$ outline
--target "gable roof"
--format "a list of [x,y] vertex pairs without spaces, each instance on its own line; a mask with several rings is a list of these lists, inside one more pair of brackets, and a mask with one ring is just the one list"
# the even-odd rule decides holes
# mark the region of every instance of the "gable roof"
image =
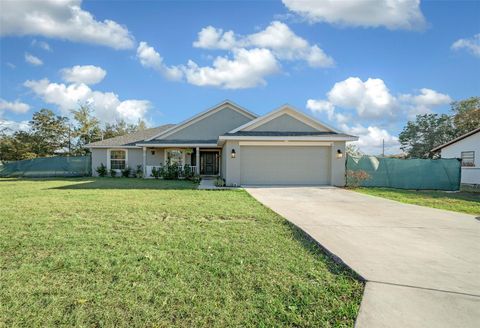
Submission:
[[227,108],[231,108],[236,111],[253,120],[253,119],[257,118],[257,115],[240,106],[229,100],[226,100],[194,116],[174,126],[169,129],[145,139],[145,141],[150,141],[153,139],[159,139],[164,138],[187,127],[192,124],[201,120],[223,109]]
[[432,152],[434,152],[446,147],[457,142],[470,136],[480,132],[480,127],[469,132],[454,139],[433,149],[432,148]]
[[229,135],[236,133],[240,131],[249,131],[285,114],[289,115],[298,120],[320,131],[321,128],[328,130],[332,132],[340,134],[342,132],[332,127],[327,124],[308,115],[294,108],[293,106],[287,104],[278,108],[243,125],[228,132]]
[[136,143],[144,140],[154,135],[158,134],[175,126],[174,124],[167,124],[161,126],[131,133],[125,135],[90,143],[84,146],[88,148],[117,147],[136,147]]

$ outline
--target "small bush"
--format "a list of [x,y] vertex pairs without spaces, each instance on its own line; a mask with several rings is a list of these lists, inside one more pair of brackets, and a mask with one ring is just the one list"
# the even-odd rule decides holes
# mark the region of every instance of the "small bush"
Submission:
[[111,168],[110,172],[109,172],[111,177],[113,178],[117,176],[117,171],[112,169]]
[[100,166],[96,168],[96,173],[97,171],[98,176],[103,177],[105,177],[108,173],[107,167],[106,167],[102,162]]
[[162,178],[166,180],[175,180],[179,178],[180,174],[180,168],[178,164],[176,163],[172,163],[174,164],[167,164],[166,166],[162,167],[161,174]]
[[366,172],[362,170],[356,171],[351,170],[347,170],[347,186],[352,187],[358,187],[362,184],[361,183],[369,179],[370,175]]
[[151,172],[151,176],[155,178],[155,179],[159,179],[160,175],[161,177],[162,168],[158,169],[155,167],[153,167]]
[[143,178],[143,169],[142,165],[137,165],[136,172],[135,171],[135,176],[138,178]]
[[131,175],[132,169],[128,166],[126,166],[122,171],[122,176],[127,178]]
[[201,180],[201,176],[198,174],[194,174],[192,178],[190,180],[195,183],[198,184],[199,184]]
[[187,178],[185,179],[190,179],[194,176],[195,172],[192,169],[191,165],[187,164],[184,165],[183,173],[183,177]]
[[216,178],[215,182],[214,180],[214,185],[217,187],[224,187],[225,185],[225,180],[221,178]]

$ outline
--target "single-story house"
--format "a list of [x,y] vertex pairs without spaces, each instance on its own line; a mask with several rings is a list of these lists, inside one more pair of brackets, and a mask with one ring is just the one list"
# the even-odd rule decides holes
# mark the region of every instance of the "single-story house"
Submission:
[[471,184],[480,185],[480,127],[431,150],[433,151],[441,151],[441,158],[457,158],[461,159],[461,184]]
[[225,101],[174,126],[170,124],[88,144],[92,154],[92,172],[103,163],[107,168],[120,170],[127,166],[134,169],[140,164],[146,177],[150,177],[153,168],[162,166],[169,160],[183,166],[187,163],[198,174],[208,176],[221,176],[228,185],[328,185],[343,186],[345,182],[345,145],[347,141],[356,141],[357,137],[346,134],[287,105],[281,107],[263,116],[259,116],[230,101]]

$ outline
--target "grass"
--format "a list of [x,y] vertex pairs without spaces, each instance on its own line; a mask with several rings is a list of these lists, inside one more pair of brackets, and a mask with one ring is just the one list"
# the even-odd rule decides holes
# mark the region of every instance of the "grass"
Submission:
[[352,327],[357,315],[364,286],[352,272],[335,262],[282,218],[260,204],[242,190],[214,191],[195,190],[196,185],[186,182],[127,179],[81,179],[25,180],[0,179],[0,326],[38,326],[200,327]]
[[371,195],[390,199],[405,203],[418,205],[453,211],[476,215],[480,215],[480,193],[468,192],[463,191],[459,192],[408,190],[386,188],[368,187],[370,188],[363,187],[354,189],[355,191]]

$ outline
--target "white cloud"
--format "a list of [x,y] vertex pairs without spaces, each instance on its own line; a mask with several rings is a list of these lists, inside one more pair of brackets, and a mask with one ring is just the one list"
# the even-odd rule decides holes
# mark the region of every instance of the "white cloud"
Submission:
[[107,73],[105,70],[100,67],[95,66],[91,65],[85,65],[83,66],[77,65],[70,68],[65,68],[60,71],[63,80],[67,82],[74,83],[83,83],[89,85],[97,84],[102,81],[105,77]]
[[431,113],[433,108],[439,106],[446,105],[452,102],[453,100],[449,95],[440,93],[434,90],[426,88],[420,89],[420,94],[415,95],[409,94],[400,95],[399,98],[405,105],[408,109],[408,119],[414,119],[416,115],[423,114]]
[[[424,87],[415,93],[392,95],[383,80],[370,78],[364,81],[356,77],[350,77],[345,80],[336,83],[328,93],[326,99],[308,99],[305,106],[316,115],[324,115],[335,124],[340,126],[343,131],[358,136],[359,140],[355,143],[367,154],[380,154],[382,149],[382,140],[385,141],[386,154],[396,154],[400,152],[398,137],[394,136],[385,129],[372,123],[372,121],[390,121],[394,119],[414,118],[415,114],[430,113],[435,107],[446,105],[452,101],[451,96]],[[370,122],[364,126],[357,121],[366,121]]]
[[207,26],[201,30],[198,34],[198,40],[193,43],[194,47],[206,49],[218,49],[229,50],[234,48],[237,46],[237,42],[234,31],[223,32],[223,30],[212,26]]
[[359,124],[353,126],[349,126],[345,124],[341,125],[342,130],[348,133],[359,137],[359,140],[352,143],[357,145],[363,153],[370,155],[377,155],[382,154],[383,142],[385,146],[385,154],[396,154],[401,153],[398,137],[391,135],[388,131],[377,126],[370,125],[366,127]]
[[360,119],[388,120],[406,114],[409,119],[413,118],[418,114],[423,114],[432,112],[433,108],[449,104],[452,100],[451,96],[426,88],[419,89],[419,93],[392,95],[385,83],[382,79],[374,78],[369,78],[364,81],[357,77],[350,77],[342,81],[335,83],[331,90],[327,94],[327,99],[308,99],[306,105],[312,112],[321,113],[326,113],[329,120],[341,121],[344,117],[338,115],[337,108],[341,108],[344,110],[354,110]]
[[151,68],[161,73],[162,75],[171,80],[180,80],[182,77],[182,71],[177,67],[173,66],[169,67],[164,64],[163,59],[159,53],[152,47],[147,44],[148,43],[141,41],[137,49],[137,57],[142,65],[142,66],[146,67]]
[[15,69],[16,67],[16,65],[10,62],[7,62],[6,65],[11,69]]
[[311,22],[323,22],[345,26],[379,27],[382,26],[391,29],[422,29],[425,25],[425,19],[420,8],[420,0],[366,0],[346,1],[328,0],[316,1],[294,0],[283,0],[284,5],[291,11],[303,17]]
[[39,58],[29,53],[25,53],[25,61],[30,64],[35,66],[39,66],[43,65],[43,61]]
[[475,56],[480,57],[480,33],[477,34],[472,37],[474,38],[466,39],[460,39],[454,42],[451,47],[452,49],[457,50],[465,49]]
[[233,50],[233,60],[226,57],[217,57],[213,62],[212,66],[199,67],[195,62],[189,61],[186,67],[182,67],[188,82],[195,85],[202,86],[214,86],[229,89],[236,89],[247,88],[266,84],[264,77],[279,72],[279,66],[273,54],[267,49],[255,49],[237,49]]
[[236,35],[233,31],[226,31],[210,26],[203,28],[198,34],[198,38],[193,44],[196,48],[230,50],[245,48],[263,48],[271,50],[277,59],[282,60],[304,60],[312,67],[330,67],[334,65],[334,60],[329,56],[317,45],[310,45],[308,41],[298,36],[284,23],[277,21],[272,21],[268,27],[259,32],[245,36]]
[[14,132],[22,130],[23,131],[28,131],[30,128],[29,121],[20,121],[4,120],[0,119],[0,131],[5,133],[10,134]]
[[350,77],[345,80],[335,84],[328,94],[328,100],[336,106],[351,109],[355,109],[360,117],[367,118],[383,118],[389,116],[393,116],[396,105],[396,100],[390,93],[383,80],[370,78],[364,81],[357,77]]
[[314,113],[326,113],[329,120],[333,120],[334,118],[335,110],[335,106],[330,102],[326,100],[322,100],[308,99],[307,102],[306,107],[312,111]]
[[46,51],[47,51],[51,52],[52,50],[50,46],[47,42],[43,41],[41,41],[34,39],[31,43],[32,47],[38,47]]
[[61,83],[52,83],[47,79],[40,80],[28,80],[23,84],[30,89],[46,103],[57,105],[64,115],[70,115],[70,110],[78,108],[79,104],[86,103],[90,104],[94,110],[95,116],[104,122],[113,122],[122,119],[130,123],[136,123],[139,119],[143,119],[151,106],[150,102],[145,100],[127,100],[121,101],[118,95],[112,92],[102,92],[93,90],[84,83],[76,83],[68,85]]
[[5,101],[7,100],[0,98],[0,115],[1,115],[3,111],[7,111],[7,110],[15,113],[20,114],[28,112],[30,110],[30,106],[28,104],[18,101],[20,100],[16,100],[13,102]]
[[38,35],[46,37],[63,39],[76,42],[80,42],[103,45],[116,49],[131,49],[134,45],[134,40],[127,28],[111,20],[97,21],[90,12],[86,11],[81,8],[81,0],[71,0],[55,1],[57,0],[25,1],[2,1],[2,9],[0,12],[0,24],[2,27],[0,31],[0,35]]

